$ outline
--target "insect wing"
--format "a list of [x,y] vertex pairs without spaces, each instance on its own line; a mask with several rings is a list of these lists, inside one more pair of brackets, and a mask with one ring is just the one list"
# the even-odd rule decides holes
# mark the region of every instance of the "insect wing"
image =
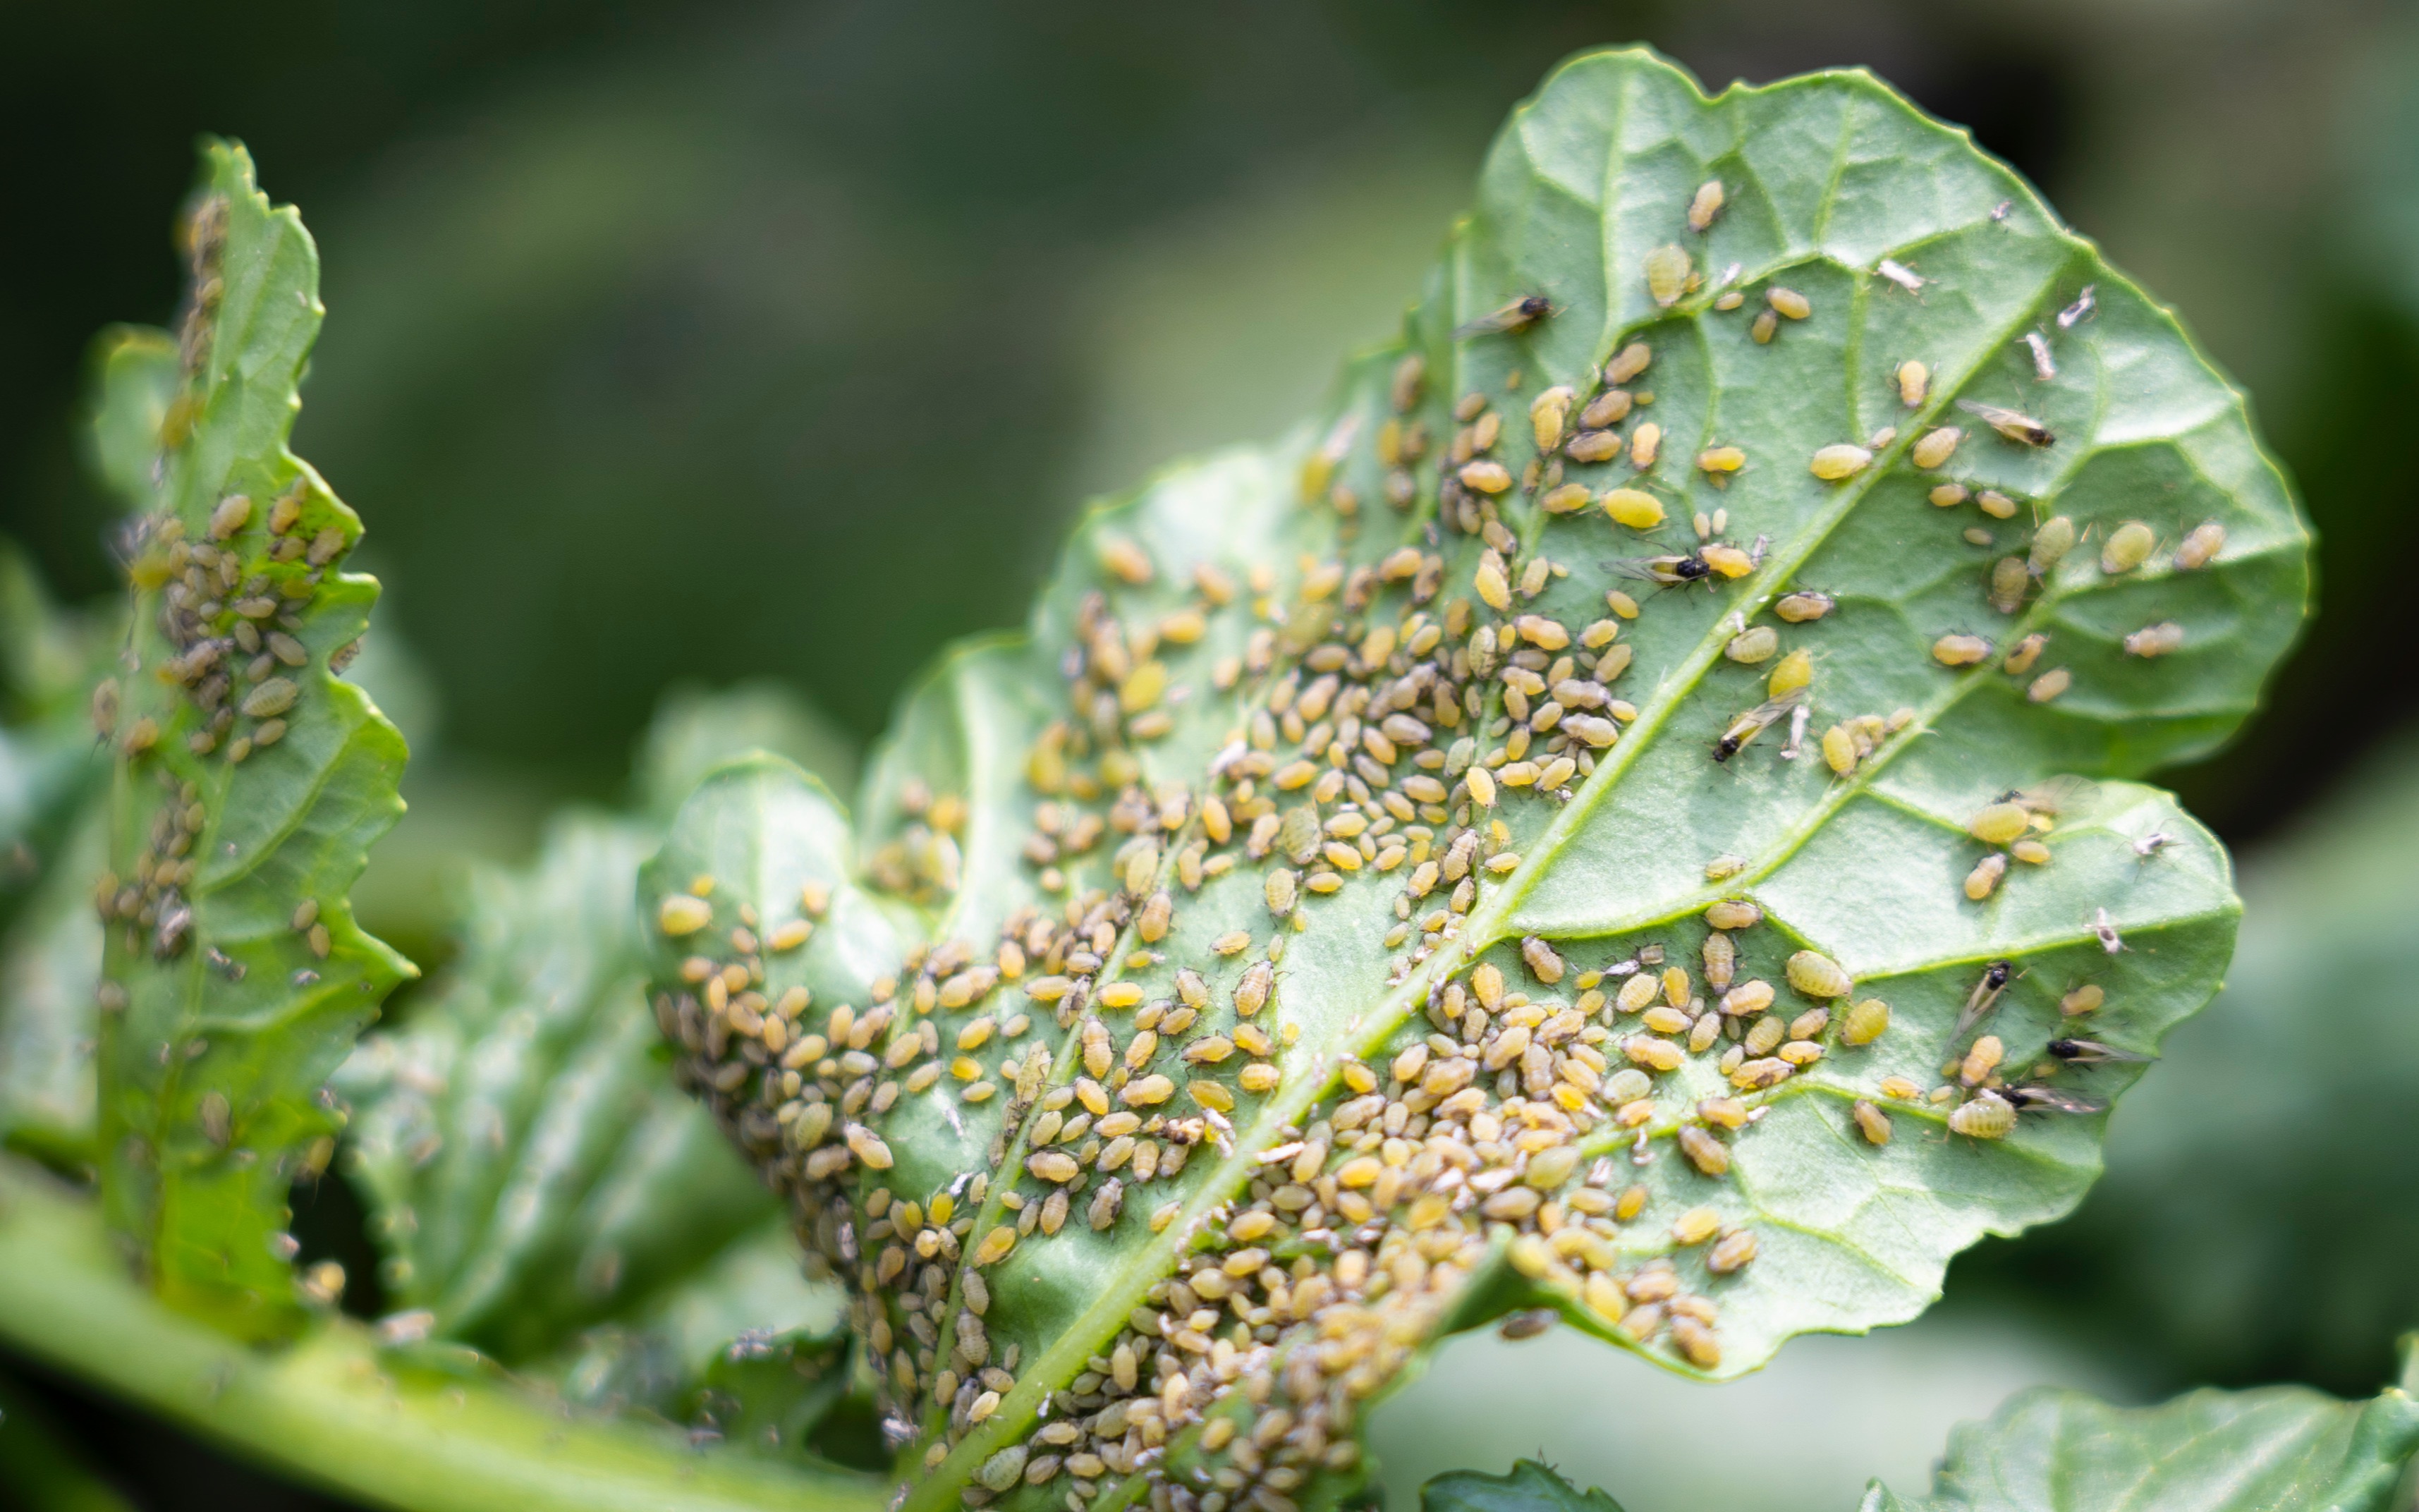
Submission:
[[2047,1047],[2050,1054],[2068,1063],[2081,1065],[2097,1065],[2114,1063],[2147,1064],[2157,1058],[2149,1055],[2121,1050],[2095,1041],[2070,1038],[2050,1041]]
[[2005,963],[1995,963],[1993,967],[1974,987],[1952,1032],[1951,1040],[1961,1040],[1993,1010],[2003,994],[2010,980]]
[[1980,418],[2007,439],[2038,447],[2045,447],[2055,443],[2055,435],[2039,421],[2018,411],[1975,400],[1961,399],[1957,401],[1959,408]]
[[1465,323],[1453,332],[1452,338],[1456,341],[1486,334],[1518,332],[1553,313],[1550,304],[1540,296],[1528,296],[1511,302],[1494,311]]
[[2109,1106],[2107,1100],[2074,1094],[2045,1087],[2028,1085],[2007,1088],[2005,1095],[2020,1111],[2042,1110],[2081,1116],[2089,1116],[2106,1112]]

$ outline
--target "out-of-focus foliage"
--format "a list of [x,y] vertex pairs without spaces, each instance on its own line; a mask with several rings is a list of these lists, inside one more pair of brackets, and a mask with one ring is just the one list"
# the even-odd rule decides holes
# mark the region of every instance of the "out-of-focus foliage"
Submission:
[[555,820],[530,867],[475,869],[458,901],[462,951],[445,979],[399,1027],[368,1035],[337,1080],[354,1108],[348,1167],[373,1200],[372,1231],[387,1257],[379,1274],[389,1304],[416,1318],[409,1332],[479,1350],[550,1380],[575,1402],[644,1408],[730,1433],[794,1442],[837,1392],[838,1295],[799,1278],[799,1253],[774,1202],[698,1105],[672,1086],[641,991],[641,946],[633,902],[639,863],[660,842],[666,795],[678,796],[716,762],[754,748],[778,751],[849,779],[855,751],[792,696],[756,686],[716,694],[692,689],[670,698],[642,744],[633,812],[569,812]]

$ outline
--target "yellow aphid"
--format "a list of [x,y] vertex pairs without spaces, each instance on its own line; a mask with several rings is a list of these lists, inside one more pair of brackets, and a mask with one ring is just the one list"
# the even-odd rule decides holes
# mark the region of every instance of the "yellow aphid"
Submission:
[[1510,609],[1511,600],[1509,581],[1501,557],[1492,550],[1484,553],[1473,574],[1473,588],[1483,601],[1499,611]]
[[1616,588],[1606,593],[1607,607],[1615,614],[1626,620],[1635,620],[1639,617],[1640,608],[1635,598]]
[[1955,483],[1946,483],[1936,486],[1929,491],[1928,500],[1935,507],[1949,508],[1964,502],[1970,496],[1969,491],[1964,485]]
[[2063,1015],[2070,1017],[2080,1016],[2093,1011],[2102,1006],[2105,999],[2104,992],[2096,984],[2088,983],[2072,990],[2061,998],[2060,1009]]
[[2167,655],[2181,647],[2184,637],[2183,627],[2172,622],[2159,622],[2126,636],[2123,643],[2126,654],[2146,658]]
[[1775,604],[1775,612],[1783,621],[1794,624],[1808,623],[1824,618],[1836,605],[1836,601],[1827,594],[1816,592],[1801,591],[1785,595]]
[[1994,566],[1990,575],[1989,596],[1994,609],[2003,614],[2014,614],[2022,609],[2032,579],[2025,559],[2011,556],[2000,559]]
[[1821,739],[1821,747],[1826,764],[1839,776],[1846,776],[1852,773],[1859,761],[1861,753],[1852,732],[1844,725],[1835,725],[1825,732]]
[[2065,668],[2057,668],[2042,674],[2028,687],[2026,696],[2031,702],[2043,703],[2056,700],[2072,687],[2072,673]]
[[1624,439],[1616,432],[1605,429],[1586,429],[1573,436],[1565,446],[1566,455],[1576,461],[1593,463],[1607,461],[1620,455],[1624,448]]
[[251,517],[253,507],[250,498],[241,494],[234,494],[223,499],[213,510],[208,523],[208,533],[212,540],[224,541],[241,530]]
[[1735,473],[1743,468],[1746,458],[1746,453],[1740,447],[1725,445],[1710,448],[1700,453],[1697,458],[1698,467],[1708,474],[1724,473]]
[[1277,868],[1269,872],[1264,885],[1265,903],[1271,912],[1280,917],[1289,914],[1295,905],[1297,876],[1290,869]]
[[1777,332],[1779,316],[1768,308],[1758,313],[1750,326],[1750,337],[1759,345],[1770,343]]
[[1608,390],[1591,400],[1580,413],[1580,425],[1585,429],[1599,430],[1617,424],[1628,416],[1634,402],[1633,397],[1627,391],[1616,388]]
[[1135,543],[1119,536],[1105,535],[1099,541],[1098,551],[1101,563],[1117,577],[1130,585],[1140,586],[1149,582],[1153,575],[1153,565],[1148,554]]
[[693,933],[708,925],[712,919],[712,907],[704,899],[677,893],[663,899],[658,911],[658,926],[665,935],[679,937]]
[[1649,973],[1641,973],[1625,981],[1616,998],[1616,1006],[1621,1012],[1627,1013],[1640,1011],[1655,999],[1660,989],[1660,983],[1655,976]]
[[2017,1118],[2013,1106],[1995,1092],[1983,1091],[1950,1113],[1948,1122],[1951,1132],[1979,1139],[2001,1139],[2012,1131]]
[[1751,980],[1736,985],[1724,994],[1719,1005],[1721,1012],[1728,1017],[1744,1018],[1762,1013],[1774,1001],[1775,994],[1770,984],[1760,980]]
[[1801,648],[1787,655],[1777,664],[1767,679],[1766,689],[1768,697],[1778,698],[1811,683],[1811,654]]
[[2011,651],[2002,663],[2002,670],[2011,675],[2022,675],[2028,672],[2048,642],[2049,637],[2043,632],[2034,632],[2024,637]]
[[1910,457],[1917,467],[1929,470],[1940,467],[1949,460],[1963,436],[1962,430],[1952,426],[1941,426],[1929,431],[1916,441],[1910,451]]
[[1654,530],[1665,520],[1663,503],[1642,488],[1610,488],[1604,495],[1604,511],[1618,525],[1628,525],[1629,530]]
[[1483,766],[1471,766],[1464,776],[1471,799],[1482,807],[1493,808],[1498,798],[1494,776]]
[[1727,1274],[1734,1273],[1752,1261],[1757,1254],[1757,1241],[1752,1231],[1741,1229],[1724,1236],[1708,1254],[1706,1261],[1707,1269],[1717,1274]]
[[1803,295],[1787,287],[1774,286],[1767,291],[1766,300],[1768,306],[1780,315],[1793,320],[1808,319],[1811,312],[1810,301]]
[[1668,308],[1676,303],[1687,294],[1693,280],[1693,262],[1686,249],[1675,243],[1658,247],[1648,254],[1644,261],[1645,279],[1650,296],[1658,306]]
[[1871,1101],[1859,1099],[1853,1105],[1853,1116],[1860,1133],[1867,1142],[1876,1147],[1888,1145],[1892,1136],[1892,1126],[1888,1116]]
[[1542,392],[1531,402],[1530,414],[1535,444],[1540,452],[1550,451],[1560,443],[1565,420],[1576,396],[1568,386],[1556,385]]
[[1724,185],[1717,179],[1707,181],[1700,187],[1692,198],[1687,213],[1687,223],[1691,230],[1702,233],[1708,229],[1723,207],[1725,200]]
[[1901,363],[1894,374],[1903,404],[1909,409],[1920,408],[1927,397],[1930,375],[1927,365],[1920,361],[1909,360]]
[[1666,1003],[1675,1009],[1686,1009],[1694,996],[1688,975],[1684,968],[1674,965],[1666,968],[1660,976]]
[[2215,521],[2208,521],[2194,529],[2179,546],[2174,555],[2173,563],[2177,570],[2189,571],[2202,569],[2223,549],[2226,537],[2226,527]]
[[1718,1230],[1720,1222],[1718,1214],[1711,1209],[1702,1207],[1687,1211],[1674,1220],[1672,1230],[1674,1241],[1682,1246],[1692,1246],[1711,1239]]
[[1867,998],[1857,1002],[1849,1009],[1841,1024],[1841,1041],[1851,1046],[1863,1046],[1872,1043],[1887,1031],[1890,1021],[1890,1009],[1886,1001],[1876,998]]
[[1630,443],[1630,455],[1632,465],[1641,471],[1653,467],[1657,457],[1662,432],[1658,424],[1649,422],[1641,424],[1633,431]]
[[1723,992],[1730,988],[1734,978],[1736,956],[1735,946],[1728,934],[1716,931],[1707,935],[1701,951],[1708,987],[1713,991]]
[[1726,644],[1724,654],[1729,659],[1742,664],[1752,665],[1770,659],[1778,651],[1778,632],[1768,625],[1754,625],[1732,638]]
[[1961,1061],[1958,1073],[1962,1083],[1968,1088],[1977,1087],[1988,1080],[2004,1059],[2005,1046],[1997,1036],[1985,1035],[1978,1039]]
[[1649,1035],[1637,1035],[1623,1041],[1622,1047],[1624,1054],[1637,1065],[1666,1072],[1678,1069],[1685,1057],[1681,1048],[1671,1041]]
[[1815,476],[1826,481],[1841,481],[1854,476],[1872,463],[1873,454],[1865,448],[1852,444],[1839,443],[1821,447],[1810,459],[1810,470]]
[[2052,859],[2052,854],[2048,846],[2038,840],[2026,839],[2017,841],[2011,849],[2011,856],[2018,861],[2036,866],[2047,864]]
[[2105,575],[2114,576],[2134,570],[2148,559],[2155,543],[2155,534],[2148,525],[2140,521],[2127,521],[2111,532],[2103,545],[2101,560],[2102,570]]
[[2031,812],[2020,803],[2000,801],[1983,808],[1973,816],[1967,826],[1969,834],[1985,844],[2005,845],[2023,836],[2030,825]]
[[1687,1013],[1676,1008],[1665,1005],[1647,1009],[1641,1018],[1641,1026],[1655,1033],[1672,1035],[1676,1035],[1689,1029],[1694,1021]]
[[1997,490],[1985,488],[1976,496],[1976,502],[1981,511],[1992,517],[2004,520],[2014,517],[2018,511],[2018,506],[2014,501]]
[[1734,579],[1746,576],[1755,568],[1754,559],[1747,552],[1736,548],[1721,545],[1709,545],[1700,548],[1698,557],[1724,578]]
[[1743,899],[1724,899],[1708,905],[1705,917],[1712,928],[1727,931],[1736,931],[1753,927],[1762,921],[1762,909],[1757,904]]
[[1478,460],[1464,465],[1456,474],[1464,486],[1487,494],[1502,494],[1510,488],[1514,480],[1508,470],[1499,463],[1487,460]]
[[2059,516],[2043,522],[2036,532],[2028,559],[2030,569],[2038,576],[2045,573],[2071,550],[2076,539],[2076,528],[2070,517]]
[[1805,995],[1820,999],[1837,998],[1846,994],[1854,984],[1845,970],[1826,955],[1810,950],[1799,950],[1790,957],[1786,964],[1787,977],[1793,987]]
[[1943,636],[1934,643],[1933,654],[1935,660],[1946,667],[1960,667],[1973,665],[1986,658],[1991,651],[1990,641],[1970,635],[1951,634]]
[[2008,863],[2005,856],[1995,853],[1983,856],[1971,871],[1963,885],[1964,893],[1969,901],[1981,902],[1990,896],[2006,872]]
[[1592,500],[1591,492],[1584,485],[1573,483],[1560,486],[1548,491],[1539,500],[1540,506],[1548,513],[1557,515],[1573,513],[1588,506]]
[[1730,1148],[1700,1127],[1683,1124],[1678,1134],[1678,1142],[1683,1152],[1703,1175],[1718,1178],[1729,1170],[1731,1161]]
[[1607,385],[1618,386],[1627,383],[1643,373],[1651,362],[1651,349],[1643,341],[1633,341],[1626,345],[1607,363],[1602,373]]

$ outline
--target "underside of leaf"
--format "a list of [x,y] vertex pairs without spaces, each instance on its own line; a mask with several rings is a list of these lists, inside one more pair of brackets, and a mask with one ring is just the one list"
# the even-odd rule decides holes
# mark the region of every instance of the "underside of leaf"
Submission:
[[655,1011],[683,1074],[789,1198],[812,1249],[845,1278],[917,1512],[945,1504],[1280,1512],[1331,1502],[1357,1481],[1359,1417],[1440,1332],[1537,1304],[1676,1369],[1716,1379],[1753,1368],[1795,1333],[1861,1330],[1918,1315],[1959,1248],[2065,1212],[2097,1172],[2101,1111],[2219,980],[2237,917],[2224,851],[2164,795],[2121,779],[2212,746],[2245,714],[2303,608],[2306,534],[2233,394],[2173,324],[2008,173],[1863,73],[1828,73],[1711,99],[1659,58],[1629,51],[1575,59],[1515,115],[1401,344],[1353,364],[1333,409],[1294,443],[1179,469],[1086,520],[1024,637],[965,647],[909,698],[850,824],[828,795],[780,763],[752,762],[707,779],[642,880],[640,905],[658,943]]
[[346,898],[370,843],[399,816],[403,740],[359,689],[339,677],[365,627],[377,582],[338,570],[362,532],[358,517],[286,447],[302,364],[320,322],[316,252],[292,208],[271,209],[240,147],[208,147],[202,183],[179,232],[193,280],[179,333],[125,331],[107,340],[97,426],[104,471],[134,513],[125,539],[133,591],[131,634],[115,676],[95,696],[95,717],[116,749],[109,871],[95,894],[106,933],[100,1054],[104,1201],[166,1299],[249,1336],[284,1333],[300,1321],[283,1223],[290,1182],[327,1163],[340,1124],[324,1084],[409,963],[356,927]]

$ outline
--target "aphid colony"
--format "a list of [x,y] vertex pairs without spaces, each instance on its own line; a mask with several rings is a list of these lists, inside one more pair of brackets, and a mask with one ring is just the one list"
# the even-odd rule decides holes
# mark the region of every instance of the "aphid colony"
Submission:
[[[1340,422],[1302,469],[1303,502],[1332,516],[1338,554],[1239,564],[1169,563],[1104,527],[1087,538],[1102,586],[1078,602],[1058,669],[1067,702],[1025,752],[1035,804],[1021,846],[1034,894],[986,944],[955,939],[917,950],[859,1007],[764,991],[766,958],[804,945],[829,900],[816,889],[764,919],[705,879],[658,902],[657,927],[693,953],[654,1006],[682,1071],[793,1204],[812,1247],[846,1277],[897,1443],[924,1436],[927,1472],[963,1450],[968,1506],[1015,1494],[1083,1511],[1104,1492],[1145,1493],[1155,1512],[1292,1512],[1310,1477],[1353,1467],[1357,1414],[1450,1312],[1457,1290],[1498,1242],[1531,1285],[1637,1343],[1707,1371],[1722,1362],[1720,1291],[1759,1249],[1723,1192],[1739,1141],[1793,1077],[1882,1041],[1892,1012],[1819,950],[1757,947],[1761,908],[1742,897],[1711,903],[1694,972],[1656,944],[1583,969],[1548,940],[1498,941],[1482,923],[1495,885],[1641,717],[1614,688],[1631,667],[1641,600],[1611,586],[1601,615],[1543,612],[1575,569],[1540,548],[1548,520],[1601,511],[1616,532],[1665,526],[1650,344],[1629,339],[1584,377],[1532,394],[1522,427],[1476,389],[1443,406],[1416,353],[1393,369],[1383,420]],[[1169,1269],[1067,1381],[1022,1381],[1023,1345],[993,1338],[994,1281],[1071,1226],[1172,1245]],[[1305,1058],[1283,997],[1286,948],[1319,910],[1379,887],[1391,901],[1388,981],[1425,1016]],[[2001,1072],[2002,1041],[1984,1034],[1930,1088],[1889,1075],[1841,1115],[1870,1147],[1891,1141],[1893,1103],[1977,1140],[2007,1137],[2021,1109],[2091,1106]],[[1764,672],[1765,702],[1722,726],[1712,758],[1727,763],[1785,718],[1789,759],[1811,733],[1813,656],[1748,612],[1722,621],[1722,656]],[[909,783],[895,833],[868,861],[873,886],[930,905],[960,887],[966,800]],[[921,1190],[893,1191],[883,1120],[911,1101],[992,1133],[986,1165]],[[1679,593],[1752,578],[1767,545],[1733,546],[1724,511],[1696,517],[1697,547],[1617,565],[1627,579]],[[1975,816],[1971,832],[1995,849],[1965,891],[1986,898],[2011,857],[2038,865],[2054,807],[2013,798]],[[1905,709],[1834,719],[1816,743],[1836,781],[1860,779],[1921,717]],[[1233,725],[1202,779],[1159,772],[1153,751],[1198,710]],[[2014,615],[2079,536],[2054,517],[1990,602]],[[2047,640],[2036,631],[2003,654],[1976,635],[1945,637],[1934,659],[2029,677]],[[1819,448],[1804,466],[1826,486],[1859,479],[1900,442],[1888,430]],[[1556,317],[1550,296],[1531,292],[1454,331],[1456,342],[1516,338]],[[1660,309],[1705,293],[1691,253],[1676,243],[1647,254],[1641,275]],[[1411,542],[1355,562],[1364,461]],[[1184,914],[1248,887],[1256,922],[1186,947]],[[1749,328],[1758,345],[1816,314],[1806,295],[1775,285]],[[1964,404],[2007,443],[2047,448],[2057,438],[2018,410]],[[1924,471],[1949,465],[1965,433],[1936,423],[1909,434],[1906,459]],[[1681,455],[1715,487],[1756,464],[1748,446],[1718,442]],[[1802,587],[1768,604],[1790,634],[1834,612],[1832,596]],[[2153,543],[2119,529],[2102,544],[2111,577],[2148,563]],[[2013,500],[1944,482],[1931,498],[2013,518]],[[1934,404],[1930,369],[1910,360],[1891,378],[1907,409]],[[1957,1039],[1995,1010],[2011,967],[1986,971]],[[2211,523],[2175,548],[2175,568],[2205,566],[2225,540]],[[1689,201],[1690,232],[1715,224],[1726,194],[1711,182]],[[1744,307],[1735,267],[1715,281],[1711,309]],[[1915,297],[1933,280],[1889,262],[1875,274]],[[2094,1065],[2099,1041],[2071,1041],[2055,1064]],[[1571,467],[1627,469],[1600,488],[1566,477]],[[1679,1089],[1708,1066],[1727,1090],[1702,1097]],[[2056,668],[2026,685],[2041,702],[2069,686]],[[2100,1006],[2089,985],[2067,995],[2070,1015]],[[1709,882],[1751,865],[1721,857]]]
[[[97,687],[91,706],[96,726],[138,773],[147,767],[161,795],[141,851],[125,877],[106,873],[96,887],[95,903],[104,925],[120,926],[119,947],[130,959],[146,947],[158,961],[179,955],[191,941],[193,915],[185,894],[200,863],[195,850],[210,820],[205,795],[213,785],[201,763],[214,756],[232,766],[284,739],[303,694],[311,654],[300,638],[321,580],[351,545],[346,530],[312,493],[310,474],[298,470],[289,486],[263,509],[241,492],[221,497],[197,532],[172,513],[146,517],[133,524],[126,543],[132,586],[153,607],[152,621],[167,656],[147,668],[127,654],[127,675],[177,690],[184,709],[125,717],[148,702],[112,678]],[[215,194],[198,204],[182,230],[192,267],[191,293],[178,335],[183,384],[162,420],[162,444],[173,452],[192,438],[220,299],[228,205]],[[330,932],[310,902],[292,926],[320,960],[330,954]],[[105,1009],[125,1007],[126,987],[112,980],[100,988]],[[214,952],[211,964],[231,980],[240,980],[244,967]],[[181,752],[167,748],[181,729]]]

